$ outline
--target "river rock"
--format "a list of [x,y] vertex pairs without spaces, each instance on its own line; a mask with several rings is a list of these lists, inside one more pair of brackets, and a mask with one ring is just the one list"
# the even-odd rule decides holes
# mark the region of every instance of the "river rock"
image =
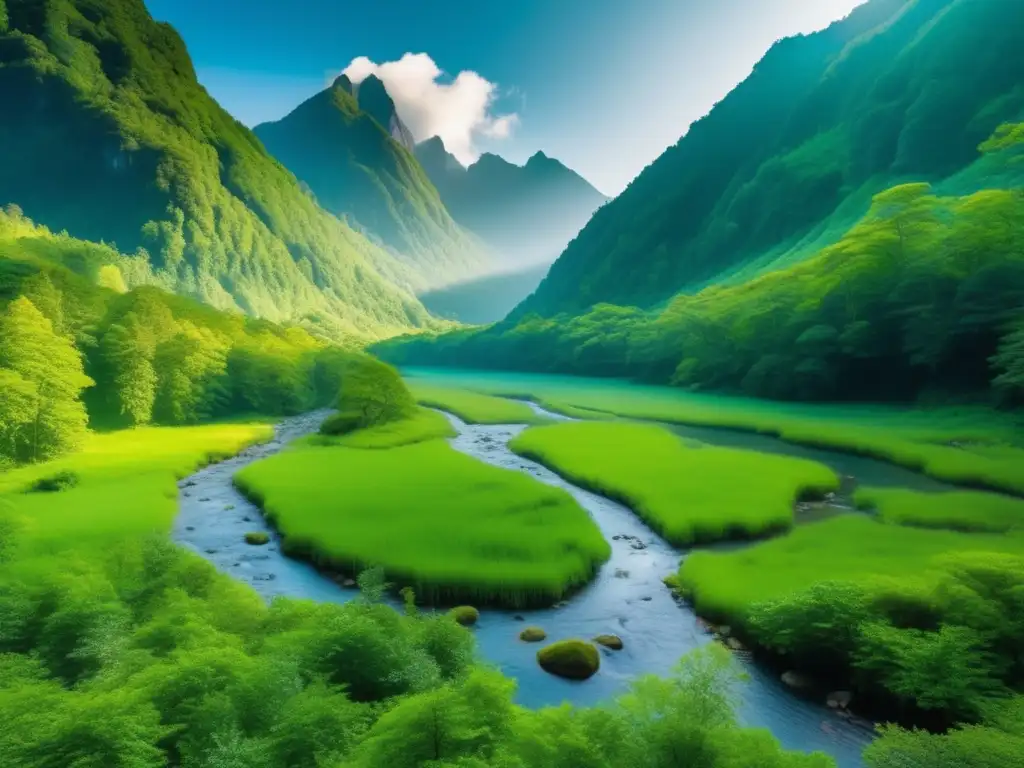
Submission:
[[622,639],[619,636],[611,634],[603,634],[594,638],[594,642],[606,648],[613,650],[622,650],[624,646]]
[[596,646],[591,643],[576,639],[570,639],[556,642],[538,651],[537,656],[538,663],[543,669],[551,674],[568,679],[577,680],[584,680],[589,678],[597,672],[600,666],[600,655]]
[[728,638],[731,634],[731,627],[728,625],[722,625],[717,628],[717,633],[720,637],[724,638]]
[[342,586],[346,588],[352,588],[357,586],[357,582],[350,578],[344,578],[341,583]]
[[479,619],[479,612],[475,607],[469,606],[459,606],[452,609],[450,613],[457,623],[467,627],[475,625]]
[[790,670],[785,672],[781,675],[781,681],[787,686],[796,690],[805,690],[811,687],[811,681],[806,677],[795,671]]
[[845,710],[849,708],[853,697],[851,691],[833,691],[828,694],[826,700],[827,706],[833,709]]
[[540,642],[546,639],[547,636],[545,631],[538,627],[531,626],[523,629],[519,634],[519,639],[525,642]]
[[726,646],[734,651],[742,651],[746,650],[744,644],[734,637],[730,637],[726,639]]

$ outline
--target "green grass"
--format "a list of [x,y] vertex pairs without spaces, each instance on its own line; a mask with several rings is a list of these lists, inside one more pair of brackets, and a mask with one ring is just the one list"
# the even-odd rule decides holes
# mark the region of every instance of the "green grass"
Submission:
[[1024,501],[995,494],[970,491],[939,493],[923,493],[905,489],[877,488],[863,488],[857,491],[854,499],[860,508],[875,510],[882,521],[894,524],[968,532],[984,532],[999,533],[1024,528]]
[[575,422],[528,429],[509,444],[515,452],[539,461],[577,484],[627,504],[656,531],[673,544],[682,545],[732,538],[748,538],[784,530],[793,524],[793,503],[802,495],[818,495],[838,487],[839,480],[828,467],[806,460],[682,441],[664,428],[649,425],[605,422]]
[[454,414],[464,421],[471,424],[537,424],[549,421],[534,412],[526,403],[497,396],[488,395],[468,390],[453,388],[426,386],[414,379],[407,382],[417,401],[422,405],[443,410]]
[[368,428],[358,430],[341,436],[311,435],[301,439],[299,443],[314,446],[340,446],[365,449],[386,449],[441,438],[454,437],[457,433],[444,415],[424,408],[419,408],[411,417]]
[[788,535],[733,552],[697,552],[685,557],[676,579],[680,590],[690,598],[701,615],[740,622],[752,604],[801,591],[817,582],[830,581],[869,583],[885,580],[907,585],[916,581],[926,583],[940,558],[947,554],[973,551],[1024,554],[1024,534],[967,534],[957,532],[888,525],[863,516],[849,515],[797,528]]
[[384,450],[362,450],[341,446],[300,445],[243,469],[235,478],[239,487],[260,504],[283,535],[286,550],[331,570],[352,574],[369,565],[381,565],[393,583],[412,586],[418,596],[433,602],[466,601],[509,605],[552,604],[590,579],[598,565],[609,557],[610,548],[589,516],[566,492],[548,487],[520,473],[493,467],[457,452],[442,441],[436,440]]
[[594,378],[450,369],[409,368],[402,372],[414,387],[450,387],[531,398],[558,412],[571,406],[631,418],[701,426],[725,427],[771,435],[795,443],[865,455],[897,464],[948,482],[1024,495],[1024,423],[1020,416],[981,407],[901,408],[892,406],[797,404],[688,392],[681,389]]
[[[56,548],[89,540],[103,541],[111,537],[169,531],[177,510],[177,481],[203,465],[236,454],[246,446],[269,439],[272,435],[271,425],[263,423],[221,424],[190,427],[150,427],[91,435],[82,451],[53,461],[24,467],[0,475],[0,505],[11,511],[24,526],[25,539],[32,546]],[[77,478],[77,484],[56,493],[25,493],[38,482],[65,472],[73,473]]]

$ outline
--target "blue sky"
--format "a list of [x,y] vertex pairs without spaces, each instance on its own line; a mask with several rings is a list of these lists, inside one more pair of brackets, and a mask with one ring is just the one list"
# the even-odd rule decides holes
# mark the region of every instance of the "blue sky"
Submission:
[[742,79],[776,38],[823,28],[864,0],[511,0],[503,3],[486,0],[389,0],[385,2],[338,0],[145,0],[154,17],[174,24],[187,43],[202,84],[237,118],[248,125],[279,118],[322,87],[356,57],[365,56],[377,63],[399,60],[405,53],[426,53],[444,73],[441,83],[468,69],[493,84],[491,114],[517,116],[514,128],[506,139],[476,135],[472,152],[493,151],[520,164],[539,149],[577,170],[607,194],[615,194]]

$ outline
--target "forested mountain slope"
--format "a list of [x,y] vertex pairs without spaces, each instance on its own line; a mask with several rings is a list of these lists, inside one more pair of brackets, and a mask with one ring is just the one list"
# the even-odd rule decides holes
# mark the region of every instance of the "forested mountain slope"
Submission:
[[551,262],[583,227],[597,208],[607,201],[606,197],[580,176],[556,160],[538,152],[523,166],[517,166],[494,154],[485,153],[467,169],[447,152],[441,139],[435,137],[417,145],[416,154],[455,220],[481,237],[501,254],[503,268],[507,270]]
[[409,149],[413,138],[398,116],[395,107],[379,79],[372,75],[355,87],[344,74],[327,89],[308,100],[280,121],[261,124],[253,130],[269,151],[311,189],[319,204],[381,243],[410,268],[404,278],[416,290],[433,288],[472,277],[494,265],[483,243],[460,228],[451,218],[436,190]]
[[0,5],[0,88],[5,108],[0,111],[0,203],[18,203],[36,222],[87,240],[115,242],[122,253],[142,252],[155,281],[220,308],[235,308],[269,319],[306,320],[331,335],[381,336],[431,323],[420,303],[380,275],[379,269],[401,272],[393,258],[323,210],[267,152],[251,132],[228,115],[199,84],[183,42],[170,26],[152,20],[142,0],[4,0]]
[[681,291],[692,291],[710,282],[751,277],[768,268],[796,262],[834,241],[867,210],[871,195],[905,180],[936,182],[954,176],[958,194],[997,184],[965,169],[977,159],[976,148],[1002,123],[1020,118],[1024,106],[1024,4],[1016,0],[872,0],[822,32],[778,41],[749,76],[690,129],[686,135],[640,174],[621,196],[600,210],[558,260],[536,293],[517,310],[517,315],[577,312],[600,302],[651,307]]

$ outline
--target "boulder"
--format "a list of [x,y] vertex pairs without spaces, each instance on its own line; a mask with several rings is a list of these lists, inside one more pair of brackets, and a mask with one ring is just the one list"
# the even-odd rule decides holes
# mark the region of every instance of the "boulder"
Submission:
[[551,674],[568,679],[577,680],[586,680],[597,672],[600,666],[600,654],[596,646],[591,643],[576,639],[570,639],[556,642],[541,649],[537,654],[538,663],[543,669]]
[[852,701],[853,696],[850,691],[844,691],[840,690],[831,692],[827,695],[826,702],[829,708],[844,710],[848,709]]
[[547,636],[545,631],[538,627],[531,626],[523,629],[519,635],[520,640],[527,642],[539,642],[545,640]]
[[617,635],[609,634],[603,634],[594,638],[594,642],[606,648],[613,650],[621,650],[624,646],[623,641]]
[[733,637],[728,637],[725,642],[728,648],[734,651],[742,651],[746,650],[745,646],[737,638]]
[[471,626],[476,624],[479,618],[479,612],[475,607],[469,606],[459,606],[452,609],[450,613],[457,623],[463,626]]
[[784,684],[796,690],[804,690],[810,688],[812,684],[809,679],[797,672],[793,671],[786,671],[781,675],[781,679]]

